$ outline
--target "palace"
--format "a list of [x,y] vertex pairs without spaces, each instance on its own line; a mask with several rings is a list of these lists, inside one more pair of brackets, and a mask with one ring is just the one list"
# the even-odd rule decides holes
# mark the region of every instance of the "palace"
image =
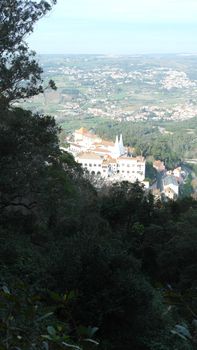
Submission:
[[68,139],[69,147],[68,151],[73,154],[76,161],[81,164],[83,168],[93,175],[97,175],[110,181],[124,181],[134,182],[137,180],[141,182],[145,179],[145,160],[142,156],[134,157],[132,156],[130,148],[124,146],[122,135],[116,137],[115,143],[107,140],[103,140],[98,136],[90,132],[84,128],[80,128],[79,130],[75,130],[72,139]]

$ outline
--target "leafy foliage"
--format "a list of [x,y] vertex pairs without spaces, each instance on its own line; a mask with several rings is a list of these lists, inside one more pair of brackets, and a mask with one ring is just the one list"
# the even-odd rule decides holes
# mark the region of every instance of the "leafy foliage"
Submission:
[[[19,282],[17,288],[11,292],[6,285],[3,285],[0,292],[0,300],[1,306],[0,315],[1,319],[0,326],[0,345],[1,349],[9,349],[17,347],[17,349],[57,349],[63,349],[70,348],[78,350],[86,349],[89,350],[93,348],[91,347],[99,344],[93,339],[92,339],[98,328],[83,328],[83,330],[79,327],[74,330],[71,320],[69,311],[70,295],[50,294],[50,304],[48,301],[48,305],[42,303],[42,294],[38,294],[30,295],[29,291],[23,283]],[[58,318],[57,311],[59,307],[64,308],[67,316],[65,320],[67,322],[63,322]],[[71,335],[75,330],[75,338]],[[88,334],[89,338],[85,338]]]
[[21,98],[26,98],[43,91],[41,82],[42,82],[41,76],[42,70],[36,61],[34,52],[29,51],[28,45],[25,41],[27,35],[33,31],[33,27],[36,21],[37,21],[49,11],[56,0],[47,1],[45,0],[36,1],[30,0],[25,1],[21,0],[1,0],[0,7],[0,78],[0,100],[1,106],[7,106],[12,101]]
[[[0,344],[1,350],[24,349],[64,349],[89,350],[96,346],[100,349],[168,350],[183,349],[194,350],[196,346],[196,315],[197,311],[196,292],[196,227],[197,203],[192,199],[183,199],[174,203],[155,203],[152,195],[146,193],[139,183],[131,184],[127,182],[118,183],[97,192],[83,175],[83,171],[70,154],[60,152],[58,141],[58,129],[53,118],[36,114],[9,106],[11,101],[40,91],[36,84],[40,79],[40,68],[32,62],[26,45],[23,41],[26,34],[32,31],[34,22],[51,9],[48,2],[13,0],[8,2],[3,0],[0,5],[1,31],[1,48],[2,52],[0,69],[2,72],[0,86],[0,258]],[[26,64],[27,72],[23,75],[23,64]],[[19,27],[15,26],[20,13]]]

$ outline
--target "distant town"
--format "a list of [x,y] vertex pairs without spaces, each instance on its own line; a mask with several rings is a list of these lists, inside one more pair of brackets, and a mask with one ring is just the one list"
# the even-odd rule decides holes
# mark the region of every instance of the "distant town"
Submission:
[[96,118],[100,117],[120,121],[174,120],[186,120],[195,117],[197,114],[196,95],[197,91],[196,60],[192,57],[176,56],[168,57],[165,56],[113,57],[94,55],[68,56],[46,56],[40,57],[45,73],[44,78],[46,82],[50,79],[54,79],[57,87],[57,91],[53,91],[46,89],[44,95],[40,95],[25,102],[29,107],[53,114],[59,122],[63,122],[71,118]]

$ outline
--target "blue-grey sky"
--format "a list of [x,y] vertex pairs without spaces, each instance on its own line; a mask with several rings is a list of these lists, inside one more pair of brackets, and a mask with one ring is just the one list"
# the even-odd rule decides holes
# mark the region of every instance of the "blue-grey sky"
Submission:
[[34,32],[28,39],[31,48],[40,53],[75,54],[86,53],[115,54],[166,53],[197,53],[197,0],[57,0],[57,4],[50,13],[36,24]]

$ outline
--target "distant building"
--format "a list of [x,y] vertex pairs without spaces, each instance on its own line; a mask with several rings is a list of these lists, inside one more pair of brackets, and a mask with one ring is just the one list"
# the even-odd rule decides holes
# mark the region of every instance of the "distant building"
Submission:
[[173,200],[177,198],[179,194],[179,185],[175,176],[171,175],[168,175],[163,178],[163,193],[164,193],[166,197]]
[[185,172],[183,171],[181,167],[179,167],[173,170],[173,174],[176,178],[178,183],[181,184],[183,183],[183,180],[185,176]]
[[124,146],[122,135],[116,137],[115,143],[105,140],[103,140],[98,136],[91,133],[85,128],[80,128],[79,130],[75,130],[74,135],[74,142],[69,141],[69,147],[68,151],[74,155],[76,161],[81,164],[83,168],[89,172],[90,174],[100,176],[111,181],[127,181],[134,182],[137,180],[141,182],[145,179],[145,159],[141,156],[133,157],[128,148]]

